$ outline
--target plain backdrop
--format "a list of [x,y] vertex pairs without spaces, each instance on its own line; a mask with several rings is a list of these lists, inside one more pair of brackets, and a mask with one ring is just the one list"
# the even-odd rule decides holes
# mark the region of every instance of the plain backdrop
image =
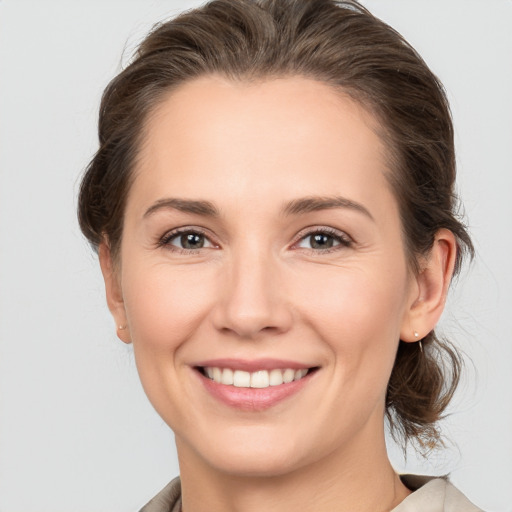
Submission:
[[[75,213],[79,177],[96,148],[97,109],[102,89],[118,71],[153,23],[199,3],[179,0],[57,1],[0,0],[0,512],[108,512],[135,511],[178,473],[172,433],[149,405],[139,384],[131,350],[119,341],[105,304],[101,278],[96,258],[78,231]],[[448,419],[442,425],[450,441],[446,450],[423,460],[410,453],[406,462],[392,443],[389,451],[399,471],[441,474],[451,472],[454,483],[487,512],[512,512],[512,271],[512,7],[511,0],[367,0],[366,5],[406,36],[445,84],[452,106],[455,124],[459,174],[458,186],[477,249],[477,259],[453,290],[440,327],[471,359]]]

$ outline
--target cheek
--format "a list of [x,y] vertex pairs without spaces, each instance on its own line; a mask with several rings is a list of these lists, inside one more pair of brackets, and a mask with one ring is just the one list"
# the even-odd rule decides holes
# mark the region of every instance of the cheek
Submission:
[[168,423],[178,430],[183,412],[177,414],[183,399],[183,373],[185,369],[181,355],[186,351],[187,343],[198,331],[208,310],[212,295],[212,279],[194,269],[183,268],[178,270],[165,263],[154,265],[134,264],[126,265],[124,272],[123,292],[136,364],[141,383],[152,405]]
[[[372,380],[381,382],[389,377],[397,349],[406,303],[407,278],[405,265],[387,264],[378,258],[379,264],[341,268],[318,269],[324,276],[310,274],[308,281],[300,291],[305,306],[302,316],[308,320],[310,325],[329,346],[346,380],[356,384],[358,371],[366,374],[365,381]],[[326,286],[318,286],[318,282],[323,282]]]
[[210,277],[191,268],[174,269],[164,263],[151,266],[137,265],[126,269],[123,290],[127,314],[129,319],[133,344],[135,352],[169,353],[178,349],[180,345],[190,337],[207,313],[213,285]]
[[350,269],[340,269],[328,281],[331,285],[315,296],[315,306],[309,317],[311,325],[330,350],[333,362],[328,368],[330,373],[325,393],[325,405],[329,410],[324,413],[333,419],[326,440],[347,439],[365,426],[371,418],[377,422],[381,421],[384,409],[387,387],[396,356],[404,307],[405,274],[389,270],[388,275],[383,275],[376,269],[372,272],[354,267]]
[[376,265],[363,264],[347,267],[320,269],[315,272],[309,272],[307,280],[303,281],[304,285],[300,289],[304,304],[308,306],[313,316],[324,317],[325,327],[332,326],[333,332],[339,332],[340,324],[343,331],[357,333],[366,330],[372,330],[378,326],[382,329],[392,328],[400,322],[406,298],[406,274],[400,265],[386,265],[381,261]]

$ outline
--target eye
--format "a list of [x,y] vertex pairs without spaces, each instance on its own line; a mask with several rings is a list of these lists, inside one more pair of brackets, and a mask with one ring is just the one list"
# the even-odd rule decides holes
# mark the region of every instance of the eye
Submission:
[[160,240],[159,245],[167,247],[174,250],[191,251],[196,251],[205,248],[215,247],[214,245],[205,234],[197,230],[189,229],[185,229],[183,230],[176,230],[167,234]]
[[308,233],[302,237],[296,245],[298,247],[313,250],[317,252],[334,250],[338,247],[347,247],[352,244],[352,240],[345,234],[336,230],[323,228]]

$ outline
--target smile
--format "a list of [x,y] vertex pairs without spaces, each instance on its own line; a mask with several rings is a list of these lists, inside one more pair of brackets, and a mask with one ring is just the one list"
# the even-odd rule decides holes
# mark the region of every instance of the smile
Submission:
[[204,387],[209,394],[224,404],[241,411],[254,412],[266,410],[283,401],[299,393],[313,378],[321,367],[315,366],[310,367],[289,361],[270,360],[246,361],[226,359],[224,360],[214,360],[193,366]]
[[251,372],[226,368],[213,367],[209,366],[201,369],[202,373],[207,377],[217,383],[242,388],[257,388],[261,389],[273,386],[279,386],[300,380],[306,376],[310,370],[306,368],[296,370],[291,368],[282,369],[262,370]]

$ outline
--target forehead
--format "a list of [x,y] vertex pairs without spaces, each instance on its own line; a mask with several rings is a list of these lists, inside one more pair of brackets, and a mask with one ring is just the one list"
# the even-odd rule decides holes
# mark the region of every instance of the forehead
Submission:
[[378,134],[379,126],[375,118],[357,102],[329,85],[304,77],[292,77],[254,82],[236,82],[215,76],[208,76],[186,83],[167,95],[148,117],[133,186],[138,196],[144,195],[153,197],[164,194],[194,197],[222,192],[222,198],[245,201],[249,198],[277,196],[292,200],[295,196],[339,194],[360,201],[371,201],[376,194],[389,193],[386,178],[386,150]]

